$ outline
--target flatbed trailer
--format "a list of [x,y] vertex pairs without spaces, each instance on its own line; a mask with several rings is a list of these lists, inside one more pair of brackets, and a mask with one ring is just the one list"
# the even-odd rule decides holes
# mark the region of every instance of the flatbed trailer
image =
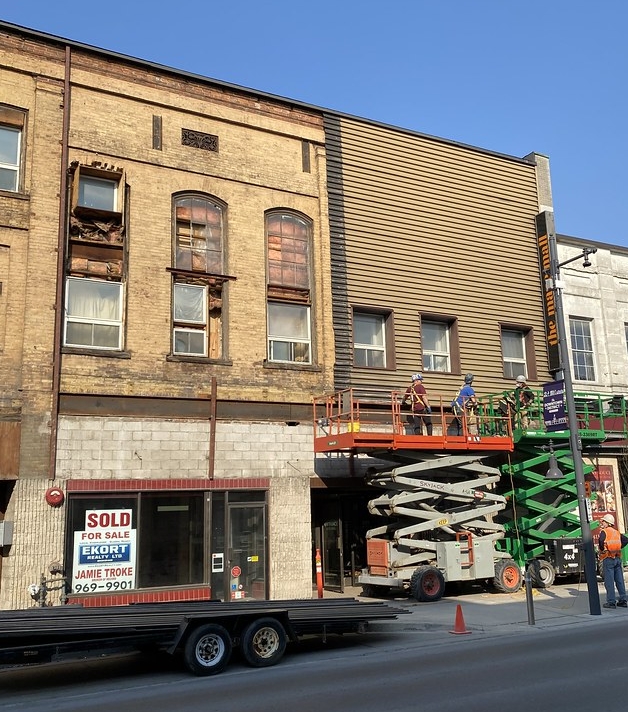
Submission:
[[125,650],[164,651],[172,655],[181,655],[189,671],[196,675],[212,675],[223,671],[229,663],[233,649],[239,647],[245,661],[252,667],[267,667],[280,662],[289,641],[296,642],[301,636],[366,632],[369,621],[395,618],[408,610],[393,607],[383,602],[364,602],[350,598],[330,599],[222,602],[217,601],[135,604],[105,607],[59,606],[0,612],[0,665],[29,665],[54,661],[69,655],[111,654]]

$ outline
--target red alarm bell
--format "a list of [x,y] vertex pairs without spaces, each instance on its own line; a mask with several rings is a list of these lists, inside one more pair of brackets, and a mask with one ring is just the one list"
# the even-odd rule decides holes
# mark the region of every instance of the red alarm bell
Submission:
[[50,506],[57,507],[63,503],[64,499],[64,494],[62,490],[58,487],[51,487],[46,490],[45,497],[46,501]]

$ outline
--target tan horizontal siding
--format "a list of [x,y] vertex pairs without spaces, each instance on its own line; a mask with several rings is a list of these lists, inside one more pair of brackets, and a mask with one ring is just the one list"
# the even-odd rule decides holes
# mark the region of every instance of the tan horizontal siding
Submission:
[[[388,389],[403,386],[410,373],[420,368],[419,314],[424,311],[457,317],[462,372],[473,371],[477,376],[478,390],[499,390],[510,385],[502,379],[500,322],[518,324],[533,329],[539,381],[548,380],[540,279],[533,218],[538,211],[535,168],[531,164],[347,118],[327,122],[333,285],[335,294],[334,321],[337,337],[337,386]],[[351,306],[384,308],[394,311],[396,371],[352,369]],[[459,383],[459,376],[429,374],[431,385],[447,393]]]

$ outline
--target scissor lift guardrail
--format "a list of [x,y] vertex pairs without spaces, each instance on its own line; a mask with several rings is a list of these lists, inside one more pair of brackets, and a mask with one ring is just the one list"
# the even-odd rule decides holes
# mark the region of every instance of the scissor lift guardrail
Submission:
[[347,389],[333,394],[314,398],[314,449],[318,453],[348,451],[366,452],[378,449],[396,450],[469,451],[512,451],[513,447],[510,419],[498,412],[478,414],[474,420],[465,414],[459,417],[453,414],[449,403],[440,399],[437,406],[434,398],[432,409],[433,436],[414,434],[407,420],[412,411],[402,409],[403,392],[392,392],[389,400],[369,401],[356,397],[353,389]]

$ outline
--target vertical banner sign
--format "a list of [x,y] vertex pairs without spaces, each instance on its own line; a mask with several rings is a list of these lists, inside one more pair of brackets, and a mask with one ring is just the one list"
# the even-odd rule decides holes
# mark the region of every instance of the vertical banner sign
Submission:
[[565,400],[565,388],[564,381],[560,380],[543,384],[543,414],[545,430],[549,432],[561,431],[568,429],[568,420],[566,415]]
[[74,558],[72,576],[72,593],[107,593],[135,588],[136,530],[132,528],[132,511],[128,509],[114,509],[112,510],[88,510],[85,515],[85,529],[74,533]]
[[549,370],[554,373],[560,369],[559,339],[553,286],[550,282],[551,256],[550,257],[549,235],[553,228],[553,215],[547,211],[537,215],[535,219],[541,274],[541,281],[543,289],[543,299],[546,330],[546,340],[549,364]]

